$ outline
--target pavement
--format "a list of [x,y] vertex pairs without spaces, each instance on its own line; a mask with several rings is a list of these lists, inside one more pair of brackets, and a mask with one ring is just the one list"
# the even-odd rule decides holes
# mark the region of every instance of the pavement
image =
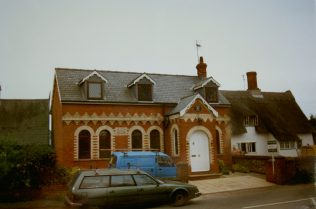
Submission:
[[241,190],[265,187],[274,186],[275,184],[270,182],[266,182],[265,175],[250,173],[243,174],[245,173],[235,173],[228,175],[224,175],[219,178],[211,179],[199,180],[195,180],[189,181],[190,184],[195,185],[197,186],[199,190],[202,194],[206,194],[222,192]]

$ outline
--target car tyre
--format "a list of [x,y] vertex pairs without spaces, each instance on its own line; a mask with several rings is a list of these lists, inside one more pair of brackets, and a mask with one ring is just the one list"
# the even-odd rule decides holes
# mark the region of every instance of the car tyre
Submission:
[[187,202],[188,198],[187,199],[188,195],[183,191],[178,191],[180,192],[176,192],[172,197],[172,205],[175,206],[181,206],[185,204]]

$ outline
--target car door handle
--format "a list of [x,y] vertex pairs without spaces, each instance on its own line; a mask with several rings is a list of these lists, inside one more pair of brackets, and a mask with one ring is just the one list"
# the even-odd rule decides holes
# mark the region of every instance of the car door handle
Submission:
[[110,191],[108,192],[110,193],[116,193],[112,190]]
[[145,190],[143,189],[138,189],[139,192],[143,192]]

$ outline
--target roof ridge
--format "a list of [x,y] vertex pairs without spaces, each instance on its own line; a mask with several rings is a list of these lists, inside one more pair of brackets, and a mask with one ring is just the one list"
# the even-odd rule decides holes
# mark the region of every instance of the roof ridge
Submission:
[[76,71],[92,71],[103,72],[120,73],[137,74],[146,74],[151,75],[174,76],[192,77],[198,77],[195,75],[187,75],[175,74],[159,73],[155,73],[145,72],[127,71],[111,70],[107,70],[91,69],[73,68],[65,68],[57,67],[56,66],[55,71],[63,70]]

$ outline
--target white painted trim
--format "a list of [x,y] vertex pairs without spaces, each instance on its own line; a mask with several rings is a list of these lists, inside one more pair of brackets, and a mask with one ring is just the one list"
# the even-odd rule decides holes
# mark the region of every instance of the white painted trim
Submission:
[[213,113],[215,117],[218,117],[219,113],[203,98],[200,94],[196,94],[196,95],[188,105],[180,111],[180,116],[181,118],[185,114],[188,109],[190,109],[197,99],[201,99],[201,100],[206,107]]
[[108,82],[106,78],[105,78],[95,70],[94,71],[84,78],[77,84],[80,85],[90,78],[91,77],[95,75],[99,77],[101,79],[106,83]]
[[145,77],[146,78],[151,81],[155,86],[156,84],[156,82],[149,76],[145,73],[143,73],[143,74],[136,78],[134,81],[127,85],[128,88],[134,85],[138,82]]
[[220,86],[220,84],[212,77],[209,78],[198,86],[194,87],[193,90],[196,90],[205,86],[205,85],[211,81],[215,83],[219,88]]

